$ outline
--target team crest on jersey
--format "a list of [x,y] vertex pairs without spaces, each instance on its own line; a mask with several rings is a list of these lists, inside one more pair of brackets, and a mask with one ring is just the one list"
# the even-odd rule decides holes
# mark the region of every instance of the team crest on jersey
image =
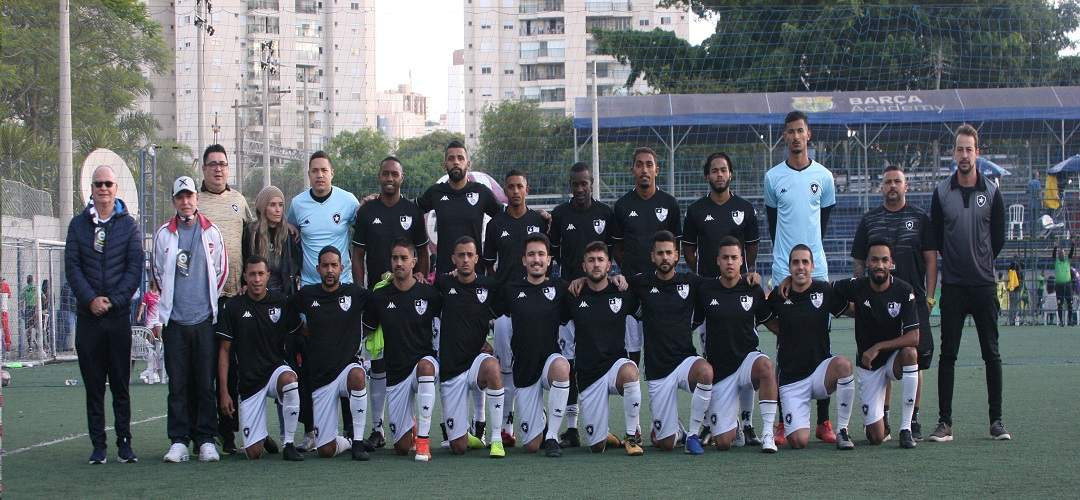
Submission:
[[231,208],[234,212],[235,213],[239,213],[240,209],[239,205],[237,203],[233,203],[231,206]]
[[530,234],[537,233],[540,231],[540,227],[533,225],[528,225],[526,228],[526,234]]
[[810,190],[813,195],[817,195],[821,189],[819,184],[816,182],[814,182],[810,184]]
[[544,287],[542,290],[544,296],[549,300],[554,300],[554,299],[556,295],[556,290],[552,287]]
[[887,302],[887,310],[890,316],[894,318],[897,317],[900,312],[901,304],[896,302]]
[[352,296],[343,296],[338,299],[339,306],[342,310],[347,312],[351,308]]
[[676,289],[678,294],[682,299],[686,299],[688,297],[689,289],[690,288],[688,284],[677,284]]
[[598,235],[603,233],[606,227],[606,221],[602,219],[594,219],[593,224],[594,230]]
[[744,311],[749,311],[753,305],[754,300],[753,296],[747,295],[741,295],[740,298],[740,304]]
[[612,312],[617,314],[621,309],[622,303],[622,299],[619,297],[612,297],[614,298],[609,298],[608,303],[610,308]]
[[745,214],[744,211],[739,210],[735,210],[731,212],[733,222],[737,225],[741,225],[744,219]]
[[446,420],[446,424],[447,428],[452,430],[454,427],[454,420],[453,418],[449,418]]
[[907,230],[913,230],[915,225],[914,221],[912,220],[909,220],[905,221],[905,226]]
[[272,307],[268,309],[268,315],[270,319],[273,323],[277,323],[280,319],[281,315],[281,309],[277,307]]
[[488,291],[486,288],[480,287],[476,289],[477,298],[480,303],[484,303],[488,296]]
[[475,192],[471,192],[466,194],[466,199],[469,204],[475,206],[479,200],[479,193]]
[[414,301],[414,306],[416,311],[418,315],[422,315],[426,312],[428,304],[427,300],[423,299],[418,299]]
[[412,223],[412,217],[407,215],[401,215],[399,220],[401,227],[405,230],[410,230]]
[[987,198],[985,194],[979,194],[976,199],[978,207],[984,207],[987,201]]
[[812,304],[815,308],[820,308],[822,304],[823,300],[823,294],[819,292],[815,292],[810,294],[810,300]]
[[668,209],[664,208],[656,208],[655,210],[655,214],[658,220],[662,222],[665,221],[668,215]]
[[595,430],[594,426],[590,424],[591,425],[587,425],[585,429],[587,434],[590,436],[594,435]]
[[334,213],[332,217],[333,221],[335,224],[339,224],[341,220],[341,214],[339,213]]

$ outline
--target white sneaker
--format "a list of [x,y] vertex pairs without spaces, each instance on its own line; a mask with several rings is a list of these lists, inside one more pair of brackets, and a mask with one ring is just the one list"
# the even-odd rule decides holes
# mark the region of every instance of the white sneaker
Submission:
[[201,444],[199,451],[199,462],[215,462],[221,459],[214,443],[208,443],[210,442]]
[[763,453],[776,453],[778,450],[774,438],[773,434],[766,434],[761,437],[762,444],[761,445],[761,449]]
[[163,462],[174,463],[187,462],[189,459],[189,451],[187,445],[180,443],[173,443],[163,458]]
[[162,381],[160,375],[155,372],[156,373],[152,373],[151,382],[151,384],[158,384],[162,383]]
[[740,421],[736,428],[736,433],[735,438],[733,442],[733,446],[738,448],[744,447],[746,443],[745,436],[743,431],[741,422]]
[[305,452],[312,451],[317,448],[316,444],[316,440],[314,432],[305,433],[303,441],[298,445],[296,447],[298,451]]

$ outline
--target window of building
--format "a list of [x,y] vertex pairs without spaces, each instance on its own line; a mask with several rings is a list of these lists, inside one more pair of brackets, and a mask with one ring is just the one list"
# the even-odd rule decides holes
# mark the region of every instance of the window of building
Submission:
[[670,16],[665,16],[660,18],[660,24],[663,25],[670,25],[672,21]]
[[646,27],[650,25],[650,20],[648,19],[639,19],[639,26],[642,27]]
[[488,75],[492,74],[492,68],[490,67],[486,67],[486,66],[481,68],[481,74]]

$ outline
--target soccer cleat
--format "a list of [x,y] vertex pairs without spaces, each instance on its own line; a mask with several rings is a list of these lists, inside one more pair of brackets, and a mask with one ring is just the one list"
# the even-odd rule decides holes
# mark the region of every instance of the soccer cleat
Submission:
[[548,457],[557,458],[562,456],[561,446],[557,440],[553,439],[547,439],[543,442],[542,447],[545,451],[545,455]]
[[489,458],[503,458],[507,455],[501,442],[493,442],[490,447],[489,454]]
[[902,429],[900,432],[899,441],[900,447],[906,449],[916,448],[916,443],[912,435],[911,430],[907,429]]
[[361,440],[352,440],[351,453],[352,460],[361,461],[370,461],[370,456],[368,451],[366,448],[366,444]]
[[301,453],[297,449],[294,443],[286,443],[282,452],[282,458],[287,461],[303,461],[304,459]]
[[304,452],[314,451],[317,448],[315,435],[314,432],[308,432],[304,434],[304,438],[301,443],[296,446],[299,451]]
[[187,445],[183,443],[173,443],[163,458],[163,462],[174,463],[187,462],[189,459],[189,451]]
[[264,439],[263,446],[266,453],[271,454],[279,454],[280,450],[277,444],[272,438],[268,437]]
[[1011,440],[1011,436],[1000,419],[994,421],[991,425],[990,430],[990,434],[993,440]]
[[622,447],[624,443],[616,436],[612,433],[609,432],[605,439],[605,448],[613,448]]
[[432,457],[430,450],[430,439],[425,437],[423,438],[419,437],[415,439],[415,451],[414,460],[420,462],[427,462],[431,461]]
[[[709,425],[703,425],[700,430],[698,434],[700,438],[703,443],[707,443],[713,438],[711,428]],[[740,434],[737,429],[736,440],[737,442],[740,438]]]
[[916,442],[923,441],[923,436],[921,432],[921,424],[917,421],[913,420],[911,424],[912,435]]
[[471,433],[475,436],[479,436],[482,441],[486,435],[486,422],[474,421],[472,427]]
[[623,445],[628,456],[642,456],[644,452],[640,435],[627,435],[623,441]]
[[560,446],[565,448],[580,447],[580,439],[578,429],[569,426],[564,433],[560,437],[559,442]]
[[441,440],[440,447],[443,449],[450,449],[450,444],[449,440],[443,440],[442,442]]
[[514,447],[516,444],[516,439],[513,433],[502,430],[501,433],[501,438],[502,442],[505,447]]
[[138,459],[133,450],[130,443],[130,439],[122,439],[118,444],[118,460],[122,463],[137,463]]
[[94,448],[87,462],[92,465],[96,465],[105,464],[107,461],[106,452],[106,448]]
[[220,460],[220,456],[214,443],[212,442],[207,442],[200,445],[198,459],[201,462],[216,462]]
[[763,435],[761,441],[761,451],[764,453],[772,454],[777,452],[778,450],[777,444],[773,436]]
[[482,449],[487,448],[487,443],[484,442],[484,440],[470,433],[467,433],[467,445],[469,449]]
[[377,430],[373,430],[365,442],[371,452],[372,451],[382,448],[386,446],[386,442],[384,436],[380,430],[376,429]]
[[[752,425],[744,425],[741,430],[744,436],[745,441],[745,445],[750,446],[757,446],[761,444],[761,440],[758,438]],[[773,434],[776,435],[783,435],[781,434]]]
[[939,422],[935,430],[928,438],[930,441],[937,442],[951,442],[953,438],[950,425],[943,422]]
[[831,444],[837,443],[837,437],[832,427],[830,420],[826,420],[824,423],[817,425],[816,432],[816,437],[823,442]]
[[781,447],[786,445],[786,440],[785,429],[784,424],[781,422],[774,425],[773,441],[776,445]]
[[891,432],[891,427],[888,422],[887,418],[884,422],[884,429],[885,427],[884,438],[882,439],[882,443],[889,441],[892,439]]
[[837,449],[842,450],[850,450],[854,449],[854,444],[850,437],[846,428],[841,428],[836,434],[836,443]]
[[704,453],[704,449],[699,436],[695,434],[687,435],[686,441],[684,447],[686,454],[695,455],[700,455]]
[[237,453],[238,449],[235,443],[235,439],[232,437],[228,438],[222,438],[222,452],[228,455],[232,455]]

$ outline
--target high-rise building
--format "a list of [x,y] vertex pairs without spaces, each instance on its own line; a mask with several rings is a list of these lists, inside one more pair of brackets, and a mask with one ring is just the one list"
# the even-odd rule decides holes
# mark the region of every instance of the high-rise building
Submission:
[[467,140],[475,142],[484,109],[503,100],[522,99],[536,102],[544,112],[562,115],[574,112],[574,98],[591,96],[594,61],[598,95],[613,95],[649,91],[647,83],[640,80],[631,88],[624,86],[631,69],[620,64],[612,57],[597,54],[591,31],[595,29],[614,30],[669,30],[685,40],[689,35],[690,15],[685,9],[656,7],[656,0],[465,0],[464,99],[464,126]]
[[[305,158],[308,152],[322,148],[337,132],[376,127],[374,0],[145,0],[150,15],[160,23],[167,47],[175,54],[174,69],[161,75],[150,75],[155,88],[154,95],[144,100],[141,108],[156,117],[163,137],[174,137],[200,155],[199,147],[217,142],[226,146],[234,163],[257,167],[263,163],[263,122],[267,121],[272,164]],[[268,53],[263,42],[273,42],[268,89],[269,114],[263,117],[264,73]],[[198,34],[202,32],[202,67],[198,67]],[[203,109],[201,119],[198,111],[200,80]],[[305,126],[309,140],[305,149]],[[206,25],[214,29],[209,35]]]
[[464,49],[458,49],[453,52],[451,64],[448,68],[448,92],[447,129],[452,132],[467,135],[465,124],[465,94]]
[[378,130],[393,141],[418,137],[425,134],[427,129],[427,97],[413,90],[409,84],[400,84],[397,89],[384,91],[378,94]]

